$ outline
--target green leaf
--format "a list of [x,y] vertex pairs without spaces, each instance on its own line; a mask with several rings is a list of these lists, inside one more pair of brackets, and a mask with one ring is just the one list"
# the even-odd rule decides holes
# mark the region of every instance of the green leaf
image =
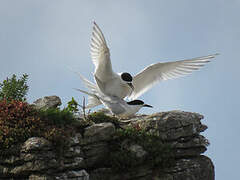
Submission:
[[1,83],[0,84],[0,100],[6,99],[8,102],[12,100],[25,101],[26,101],[26,96],[29,89],[29,88],[27,84],[28,75],[24,73],[20,79],[17,79],[17,77],[14,73],[11,78],[8,78]]

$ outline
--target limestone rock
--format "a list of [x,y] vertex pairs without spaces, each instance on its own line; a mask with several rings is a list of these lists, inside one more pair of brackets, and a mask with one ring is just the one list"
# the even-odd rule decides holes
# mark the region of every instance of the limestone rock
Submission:
[[48,167],[48,163],[47,165],[44,161],[38,160],[37,161],[29,162],[24,163],[23,165],[17,166],[10,171],[10,174],[19,174],[21,175],[26,173],[30,171],[34,172],[35,171],[39,171],[46,170]]
[[82,135],[80,133],[76,133],[74,136],[69,139],[69,145],[72,146],[79,145],[81,138],[82,140]]
[[163,175],[161,180],[170,179],[187,180],[185,179],[194,180],[214,180],[214,167],[212,162],[208,157],[204,156],[199,156],[197,157],[185,159],[179,159],[176,163],[176,165],[172,168],[165,170],[165,175]]
[[43,138],[35,137],[31,137],[33,138],[30,138],[24,143],[22,147],[21,152],[27,152],[39,150],[48,150],[52,148],[51,143],[45,139]]
[[[115,135],[116,127],[110,122],[94,124],[85,128],[79,133],[75,133],[69,140],[68,147],[62,151],[62,154],[58,154],[55,147],[48,141],[40,137],[34,137],[30,138],[20,146],[20,150],[19,154],[10,154],[5,157],[0,157],[0,179],[47,180],[51,180],[55,179],[64,180],[70,179],[77,180],[146,180],[214,180],[214,168],[213,164],[209,158],[200,154],[206,151],[209,143],[207,139],[203,136],[199,134],[208,128],[200,122],[203,116],[197,113],[193,113],[180,111],[171,111],[153,114],[149,116],[145,115],[126,120],[122,120],[121,124],[121,128],[125,128],[131,126],[141,129],[145,129],[146,132],[158,135],[159,141],[171,146],[174,153],[173,157],[176,158],[176,163],[169,167],[151,166],[145,161],[151,154],[147,148],[141,144],[125,138],[118,147],[124,148],[136,155],[137,160],[135,164],[124,171],[114,171],[114,167],[111,167],[111,163],[106,162],[109,157],[117,157],[115,156],[109,156],[113,153],[111,148],[116,139]],[[116,155],[126,155],[120,153],[125,151],[117,150],[121,152]],[[55,106],[60,103],[56,103]]]
[[62,164],[61,170],[69,169],[73,169],[86,167],[86,165],[84,159],[85,158],[79,157],[74,157],[70,158],[67,158],[63,159]]
[[141,158],[144,157],[147,153],[141,146],[136,144],[132,144],[131,146],[130,144],[129,150],[135,154],[137,158]]
[[140,120],[138,119],[133,120],[131,123],[132,124],[136,123],[147,131],[158,134],[162,139],[167,141],[171,141],[184,137],[188,137],[194,135],[196,135],[203,131],[207,129],[206,125],[201,124],[200,120],[204,117],[203,116],[197,113],[192,113],[180,111],[171,111],[167,112],[164,112],[158,113],[148,116],[147,116]]
[[170,111],[168,112],[163,112],[154,114],[149,116],[145,116],[141,119],[135,118],[130,121],[126,121],[123,127],[132,126],[138,126],[139,128],[143,128],[148,132],[158,135],[163,141],[168,143],[175,148],[175,155],[177,158],[185,156],[195,156],[200,154],[206,151],[206,148],[209,144],[208,140],[204,137],[199,134],[208,128],[207,126],[201,123],[201,119],[203,119],[203,116],[197,113],[193,113],[181,111]]
[[95,143],[83,146],[83,152],[87,168],[88,167],[96,166],[100,163],[104,162],[105,159],[108,154],[110,153],[108,147],[108,143],[104,142],[97,142],[99,143]]
[[61,99],[57,96],[45,96],[45,97],[37,99],[37,100],[33,102],[33,105],[36,107],[34,108],[41,109],[55,108],[61,105],[62,103],[61,104]]
[[74,171],[69,171],[66,173],[61,174],[61,175],[56,177],[57,180],[70,180],[68,179],[77,180],[89,180],[89,174],[84,170],[79,170],[81,171],[72,170]]
[[115,126],[111,123],[98,123],[100,124],[95,124],[91,126],[86,128],[85,130],[84,137],[84,143],[91,143],[101,141],[106,141],[110,139],[115,131]]
[[29,180],[52,180],[54,179],[50,177],[45,175],[37,175],[33,174],[29,176]]

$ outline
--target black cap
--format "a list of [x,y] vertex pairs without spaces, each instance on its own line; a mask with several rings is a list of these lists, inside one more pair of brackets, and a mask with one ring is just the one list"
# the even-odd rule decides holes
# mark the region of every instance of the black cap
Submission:
[[139,100],[132,100],[134,101],[127,102],[127,104],[132,105],[143,105],[145,103],[143,101]]
[[121,74],[122,81],[123,80],[128,82],[132,82],[133,79],[132,76],[128,73],[125,72]]

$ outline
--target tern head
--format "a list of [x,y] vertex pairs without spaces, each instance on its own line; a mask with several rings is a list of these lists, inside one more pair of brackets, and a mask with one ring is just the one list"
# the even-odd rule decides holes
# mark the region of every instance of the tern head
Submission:
[[130,74],[126,72],[125,72],[121,74],[121,80],[129,86],[130,86],[131,89],[134,90],[134,87],[132,83],[133,78],[132,78],[131,74]]
[[153,108],[153,106],[146,104],[142,101],[140,100],[134,100],[126,103],[129,105],[143,107],[148,107]]

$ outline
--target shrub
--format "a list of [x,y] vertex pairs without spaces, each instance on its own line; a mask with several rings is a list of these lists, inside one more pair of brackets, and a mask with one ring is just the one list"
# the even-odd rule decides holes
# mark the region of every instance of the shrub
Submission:
[[77,113],[79,111],[78,107],[79,105],[76,100],[72,97],[72,100],[67,103],[69,105],[64,109],[68,111],[69,111],[73,113]]
[[[12,146],[16,147],[17,144],[25,142],[28,138],[33,137],[44,137],[50,141],[56,146],[66,147],[66,139],[72,134],[74,129],[71,126],[71,122],[73,122],[73,114],[67,111],[63,111],[58,109],[52,109],[44,111],[39,111],[35,109],[30,105],[28,103],[19,101],[13,100],[9,102],[5,98],[5,100],[0,101],[0,149],[1,155],[4,155],[4,152],[8,152]],[[62,148],[55,148],[57,149],[61,151]]]
[[62,109],[56,108],[51,108],[47,109],[43,109],[38,112],[40,118],[45,121],[49,126],[54,125],[58,127],[62,127],[63,126],[72,124],[75,120],[73,113],[69,111],[66,109],[60,110]]
[[0,102],[0,142],[1,148],[9,148],[11,145],[19,143],[24,141],[31,136],[35,136],[39,135],[39,133],[41,125],[40,119],[37,115],[35,111],[26,102],[22,102],[13,100],[9,102],[8,103],[6,99],[1,101]]
[[26,97],[28,90],[28,85],[26,84],[28,77],[28,75],[24,73],[20,79],[17,79],[16,75],[14,73],[13,75],[9,80],[8,78],[1,83],[0,84],[0,100],[6,99],[8,101],[15,100],[22,101],[26,101]]
[[156,135],[149,133],[142,129],[138,126],[128,127],[125,129],[117,129],[114,140],[110,144],[111,153],[109,157],[108,161],[115,171],[126,171],[137,166],[142,160],[137,157],[131,151],[127,149],[128,145],[126,147],[126,141],[130,145],[131,143],[140,145],[147,153],[148,155],[144,157],[144,161],[149,164],[153,168],[164,168],[172,166],[174,163],[173,148],[169,145],[165,143]]

